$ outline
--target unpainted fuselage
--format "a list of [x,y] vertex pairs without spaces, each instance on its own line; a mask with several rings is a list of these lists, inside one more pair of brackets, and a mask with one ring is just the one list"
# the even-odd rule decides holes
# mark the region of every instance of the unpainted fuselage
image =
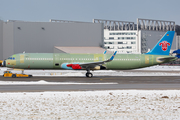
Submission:
[[[63,66],[67,64],[64,63],[70,64],[73,63],[73,64],[98,62],[99,61],[104,61],[110,58],[111,56],[111,54],[75,54],[57,53],[24,53],[20,54],[17,54],[13,55],[6,60],[6,66],[11,68],[30,69],[72,69],[71,67]],[[168,62],[173,60],[165,60],[163,61],[158,59],[161,58],[171,57],[173,56],[161,55],[157,55],[137,54],[117,54],[114,58],[114,60],[103,65],[106,69],[117,70],[124,70],[141,68],[159,64]]]

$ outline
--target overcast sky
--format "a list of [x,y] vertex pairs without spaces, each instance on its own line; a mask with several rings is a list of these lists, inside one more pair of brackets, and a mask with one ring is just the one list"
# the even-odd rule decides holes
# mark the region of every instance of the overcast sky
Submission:
[[46,22],[52,19],[65,20],[90,22],[94,19],[119,20],[117,21],[128,21],[137,23],[137,18],[151,19],[160,20],[175,21],[180,26],[180,0],[0,0],[0,19],[5,21],[8,20],[12,20],[35,21]]

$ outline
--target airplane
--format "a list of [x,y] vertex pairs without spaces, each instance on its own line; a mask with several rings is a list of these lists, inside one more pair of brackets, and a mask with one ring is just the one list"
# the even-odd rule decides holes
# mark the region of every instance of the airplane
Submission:
[[153,48],[148,53],[142,54],[117,54],[116,55],[117,51],[112,55],[113,54],[106,54],[106,52],[103,53],[105,54],[80,54],[58,53],[23,53],[15,54],[11,56],[7,59],[3,61],[2,65],[10,68],[23,69],[58,69],[79,70],[86,70],[86,77],[93,77],[93,74],[89,71],[92,70],[104,70],[102,69],[111,70],[125,70],[141,68],[147,67],[160,64],[165,63],[176,60],[178,58],[173,56],[169,56],[169,54],[174,36],[175,31],[167,31],[164,35]]

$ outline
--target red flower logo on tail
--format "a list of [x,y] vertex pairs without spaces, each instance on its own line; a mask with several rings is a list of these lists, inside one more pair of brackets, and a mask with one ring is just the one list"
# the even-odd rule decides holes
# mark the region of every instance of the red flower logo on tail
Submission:
[[162,50],[165,51],[167,50],[168,44],[170,47],[170,43],[169,43],[166,41],[161,41],[163,42],[159,43],[159,46],[162,46]]

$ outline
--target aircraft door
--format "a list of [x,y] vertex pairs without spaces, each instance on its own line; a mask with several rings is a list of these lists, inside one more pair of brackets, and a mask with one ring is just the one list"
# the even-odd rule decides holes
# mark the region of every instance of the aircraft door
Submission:
[[16,58],[20,60],[17,61],[20,63],[18,63],[21,68],[29,68],[29,54],[20,54],[19,57]]
[[59,69],[60,67],[60,54],[56,53],[54,53],[53,56],[53,68]]
[[153,64],[153,56],[151,56],[153,55],[149,56],[149,63],[152,64]]
[[151,55],[146,55],[145,58],[145,64],[153,64],[153,56]]

